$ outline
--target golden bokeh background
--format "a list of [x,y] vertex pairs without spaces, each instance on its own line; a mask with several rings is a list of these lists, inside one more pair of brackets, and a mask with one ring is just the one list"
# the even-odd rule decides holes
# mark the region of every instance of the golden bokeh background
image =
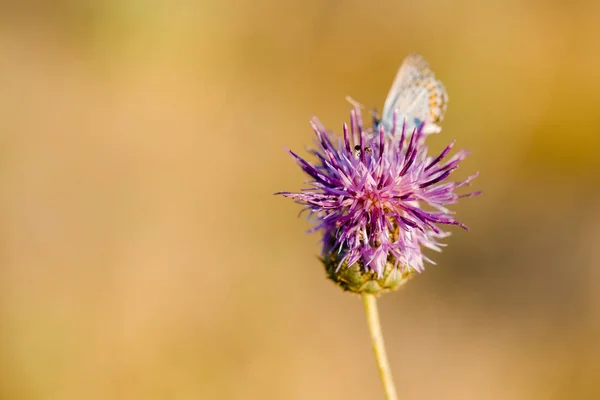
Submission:
[[431,255],[438,262],[398,292],[380,299],[381,315],[392,368],[402,399],[600,399],[600,284],[600,123],[600,1],[362,1],[317,0],[161,1],[157,0],[55,1],[0,1],[0,399],[382,399],[360,298],[345,294],[327,280],[317,259],[319,235],[304,235],[309,223],[297,215],[301,207],[272,193],[301,188],[304,176],[285,151],[313,143],[308,119],[316,114],[327,127],[338,131],[350,111],[347,94],[369,107],[381,107],[398,65],[409,52],[421,52],[448,89],[450,100],[442,134],[431,138],[431,148],[440,149],[451,140],[473,152],[456,174],[458,179],[479,170],[474,186],[485,194],[464,200],[454,208],[471,232],[454,229],[445,252]]

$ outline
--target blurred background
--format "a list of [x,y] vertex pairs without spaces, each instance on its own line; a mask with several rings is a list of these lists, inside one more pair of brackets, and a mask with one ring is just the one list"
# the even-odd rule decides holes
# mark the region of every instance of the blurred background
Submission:
[[437,263],[398,292],[380,299],[381,316],[392,368],[402,399],[599,399],[600,358],[600,148],[600,1],[362,1],[316,0],[162,1],[156,0],[56,1],[0,1],[0,399],[382,399],[360,298],[342,292],[327,280],[317,259],[319,235],[304,235],[310,224],[297,216],[301,207],[272,193],[300,189],[305,178],[284,149],[303,150],[313,139],[308,120],[314,115],[337,133],[349,114],[348,94],[368,107],[381,107],[399,64],[408,53],[421,52],[448,89],[450,100],[443,133],[430,139],[435,152],[452,140],[473,152],[456,174],[456,179],[481,171],[473,186],[485,194],[464,200],[453,209],[472,231],[454,230],[444,253],[431,255]]

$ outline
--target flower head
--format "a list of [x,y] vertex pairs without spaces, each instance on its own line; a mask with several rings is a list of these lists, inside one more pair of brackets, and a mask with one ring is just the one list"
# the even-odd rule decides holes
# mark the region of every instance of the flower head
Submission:
[[302,169],[310,176],[309,187],[299,193],[283,192],[278,193],[306,206],[318,224],[311,231],[324,231],[322,257],[330,277],[347,290],[375,292],[396,287],[414,273],[424,271],[424,260],[434,263],[421,253],[423,247],[439,251],[441,245],[438,240],[450,235],[440,229],[439,225],[458,225],[466,229],[446,207],[460,198],[475,195],[479,192],[459,195],[454,191],[467,184],[478,175],[473,175],[461,182],[446,181],[468,153],[462,150],[445,161],[455,142],[450,143],[437,157],[428,157],[423,124],[411,132],[407,132],[406,121],[399,129],[396,116],[390,133],[383,124],[375,131],[363,128],[360,110],[356,107],[351,113],[350,129],[344,123],[343,138],[330,136],[315,118],[311,123],[317,138],[318,148],[309,151],[316,157],[316,162],[310,163],[292,151],[289,152]]

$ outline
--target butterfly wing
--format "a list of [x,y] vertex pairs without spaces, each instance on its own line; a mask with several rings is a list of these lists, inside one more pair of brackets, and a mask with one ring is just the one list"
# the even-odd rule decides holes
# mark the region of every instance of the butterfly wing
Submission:
[[436,79],[427,62],[423,57],[417,54],[411,54],[405,58],[398,71],[384,105],[381,122],[389,132],[392,128],[394,111],[398,114],[398,122],[402,123],[405,117],[407,122],[407,128],[411,131],[423,122],[427,122],[424,133],[437,133],[442,129],[436,124],[442,120],[447,106],[448,98],[447,93],[442,83]]

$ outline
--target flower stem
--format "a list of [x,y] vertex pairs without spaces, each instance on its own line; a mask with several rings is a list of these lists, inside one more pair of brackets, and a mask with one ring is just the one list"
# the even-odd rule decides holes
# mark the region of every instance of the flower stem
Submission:
[[387,357],[380,323],[376,299],[375,295],[369,294],[362,294],[366,315],[373,348],[380,376],[385,394],[386,400],[397,400],[397,395]]

